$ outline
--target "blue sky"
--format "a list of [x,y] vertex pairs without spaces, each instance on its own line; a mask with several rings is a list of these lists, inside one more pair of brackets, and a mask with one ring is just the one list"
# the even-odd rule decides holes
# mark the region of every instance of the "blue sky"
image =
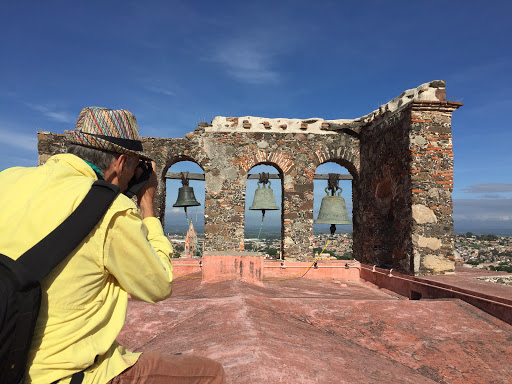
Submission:
[[[511,126],[508,115],[512,108],[512,54],[510,48],[512,2],[506,1],[325,1],[170,1],[0,1],[0,170],[16,165],[33,166],[37,163],[36,130],[43,130],[59,133],[73,128],[80,108],[91,105],[130,109],[136,116],[143,136],[180,137],[192,130],[199,121],[210,121],[216,116],[253,116],[303,118],[318,117],[327,119],[354,118],[367,114],[406,90],[435,79],[447,80],[447,100],[464,102],[465,106],[454,112],[452,124],[455,159],[454,192],[456,228],[512,228]],[[315,206],[319,206],[324,187],[315,185]],[[344,198],[350,202],[350,188],[344,188]]]

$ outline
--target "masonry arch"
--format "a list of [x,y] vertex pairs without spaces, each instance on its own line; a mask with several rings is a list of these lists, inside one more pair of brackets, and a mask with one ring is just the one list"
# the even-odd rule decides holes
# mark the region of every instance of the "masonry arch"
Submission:
[[356,230],[357,232],[358,214],[357,208],[358,204],[358,174],[356,166],[348,160],[342,159],[333,159],[324,161],[318,165],[315,171],[313,215],[315,221],[318,217],[322,200],[327,195],[325,190],[328,185],[328,179],[318,179],[326,176],[330,173],[341,175],[338,184],[342,191],[340,195],[344,200],[348,216],[348,220],[352,222],[352,225],[336,225],[336,231],[334,236],[331,237],[330,224],[313,224],[314,243],[313,248],[314,254],[318,254],[324,247],[328,239],[331,239],[325,252],[344,260],[355,258],[353,251],[353,241],[357,241],[358,237],[353,235]]
[[[283,211],[283,171],[277,164],[265,161],[257,163],[249,170],[246,180],[245,199],[245,224],[244,228],[245,250],[262,252],[272,257],[278,258],[282,257],[283,251],[282,231]],[[252,178],[257,176],[263,172],[268,173],[270,177],[268,187],[272,189],[275,202],[279,209],[277,210],[266,210],[263,218],[261,210],[250,210],[254,200],[259,178]]]
[[[205,193],[204,170],[195,160],[188,156],[176,156],[169,160],[167,169],[165,173],[166,177],[165,186],[165,232],[170,235],[173,245],[177,251],[181,253],[185,251],[185,244],[182,244],[189,231],[197,234],[197,242],[190,247],[195,250],[191,255],[194,256],[201,256],[204,239],[204,217]],[[179,188],[183,186],[181,180],[175,177],[182,172],[189,172],[189,186],[193,188],[194,193],[196,200],[202,205],[196,206],[188,207],[185,214],[185,209],[180,207],[173,207],[178,197]],[[198,180],[198,176],[203,178],[203,180]]]

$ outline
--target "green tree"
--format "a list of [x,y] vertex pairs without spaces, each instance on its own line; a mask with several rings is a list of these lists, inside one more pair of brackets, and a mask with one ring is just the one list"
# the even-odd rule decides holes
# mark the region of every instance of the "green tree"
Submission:
[[174,246],[174,250],[180,252],[184,251],[184,246],[179,244]]

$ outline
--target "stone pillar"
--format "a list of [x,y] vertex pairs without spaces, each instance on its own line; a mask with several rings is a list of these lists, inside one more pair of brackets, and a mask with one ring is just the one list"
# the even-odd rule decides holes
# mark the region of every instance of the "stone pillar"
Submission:
[[411,176],[411,197],[412,229],[411,236],[413,252],[413,262],[414,274],[418,275],[431,274],[441,274],[454,271],[453,208],[452,200],[453,180],[453,155],[451,125],[452,112],[463,104],[443,101],[414,101],[411,106],[410,152],[411,156],[410,172]]
[[361,164],[358,184],[355,189],[359,199],[354,208],[357,221],[354,227],[354,254],[361,262],[387,268],[391,268],[406,273],[411,273],[410,262],[411,255],[410,238],[410,187],[408,170],[408,135],[410,123],[408,110],[403,110],[395,113],[383,120],[365,127],[361,130],[360,143]]
[[362,262],[394,269],[403,273],[418,275],[447,273],[454,270],[453,253],[452,188],[453,184],[453,157],[451,137],[451,113],[462,104],[443,101],[415,101],[361,130],[361,167],[359,187],[357,191],[360,196],[358,209],[360,220],[359,224],[357,252]]
[[205,152],[210,155],[211,161],[205,169],[205,251],[242,251],[244,247],[245,185],[246,173],[240,166],[239,162],[235,160],[235,149],[236,137],[232,135],[220,136],[205,139]]
[[165,162],[161,161],[155,161],[157,165],[157,171],[158,185],[157,190],[155,196],[154,203],[155,215],[159,218],[161,222],[163,227],[165,227],[165,216],[166,194],[166,180],[165,176],[166,172]]
[[[285,174],[284,179],[282,240],[284,245],[283,249],[285,258],[293,258],[299,261],[308,261],[313,259],[312,249],[313,233],[313,178],[297,177],[292,178],[289,174]],[[298,169],[297,174],[301,175],[300,164],[296,164]]]
[[165,226],[165,216],[166,194],[166,180],[165,175],[168,169],[168,143],[166,139],[143,137],[142,140],[144,151],[156,164],[156,174],[158,181],[158,185],[155,196],[154,203],[155,214],[160,220],[164,228]]

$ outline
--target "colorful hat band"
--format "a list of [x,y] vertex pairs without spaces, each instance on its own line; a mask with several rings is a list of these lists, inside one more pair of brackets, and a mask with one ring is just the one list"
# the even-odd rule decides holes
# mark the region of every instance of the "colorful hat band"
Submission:
[[115,137],[97,134],[94,134],[81,131],[81,133],[87,135],[102,139],[127,149],[135,151],[143,151],[142,142],[138,140],[134,140]]
[[135,154],[144,159],[149,159],[144,153],[142,142],[138,129],[136,118],[129,110],[115,110],[99,107],[86,107],[81,110],[74,131],[65,130],[66,138],[68,142],[88,147],[125,154]]

